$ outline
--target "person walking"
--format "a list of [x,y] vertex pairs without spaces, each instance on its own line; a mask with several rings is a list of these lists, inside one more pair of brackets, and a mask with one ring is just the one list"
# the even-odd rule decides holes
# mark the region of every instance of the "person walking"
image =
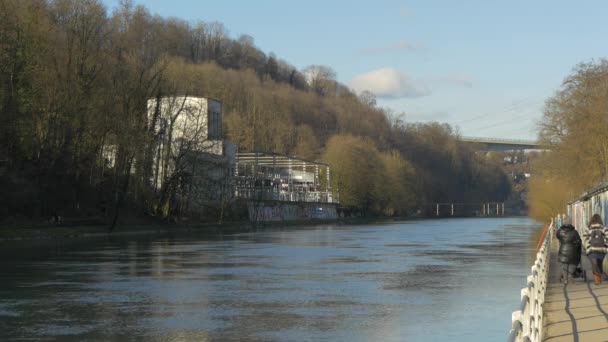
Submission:
[[580,261],[581,255],[581,240],[580,236],[573,225],[570,217],[563,217],[563,223],[557,231],[556,236],[560,244],[558,255],[558,259],[562,266],[561,282],[566,285],[568,284],[568,279],[571,278],[574,282],[574,277],[573,275]]
[[601,218],[599,214],[594,214],[589,223],[588,230],[583,234],[583,238],[585,247],[585,251],[591,263],[594,280],[595,285],[600,285],[603,271],[602,268],[603,259],[608,251],[608,246],[606,238],[608,235],[608,230],[604,226]]

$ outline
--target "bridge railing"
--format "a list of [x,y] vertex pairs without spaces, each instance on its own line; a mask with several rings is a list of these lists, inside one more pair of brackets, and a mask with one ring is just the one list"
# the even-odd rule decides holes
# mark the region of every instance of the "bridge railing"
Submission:
[[537,253],[535,262],[531,268],[531,272],[527,279],[527,286],[521,290],[521,296],[520,309],[512,313],[512,326],[508,340],[510,342],[520,341],[527,342],[536,342],[542,340],[543,324],[543,310],[542,305],[544,302],[548,279],[550,259],[550,253],[551,243],[554,232],[554,220],[545,228],[543,239],[540,248]]
[[483,137],[462,137],[460,141],[467,142],[490,143],[516,144],[531,145],[535,145],[542,146],[538,141],[518,139],[497,138]]

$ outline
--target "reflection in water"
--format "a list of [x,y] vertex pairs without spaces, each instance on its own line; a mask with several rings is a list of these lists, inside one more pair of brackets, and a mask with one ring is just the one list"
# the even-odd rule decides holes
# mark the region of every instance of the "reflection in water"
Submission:
[[278,230],[218,237],[151,238],[136,240],[79,241],[77,246],[58,245],[39,248],[4,251],[0,264],[0,340],[23,340],[57,339],[64,341],[99,340],[186,341],[236,340],[257,341],[349,340],[356,341],[482,341],[504,339],[508,331],[511,313],[519,303],[518,296],[531,262],[528,240],[538,226],[528,219],[452,219],[358,226],[333,225],[296,229]]

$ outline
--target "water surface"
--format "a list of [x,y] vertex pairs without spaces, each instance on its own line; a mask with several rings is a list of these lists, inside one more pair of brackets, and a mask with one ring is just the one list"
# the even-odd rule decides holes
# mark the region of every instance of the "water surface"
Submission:
[[415,221],[367,225],[332,225],[279,229],[225,236],[134,237],[88,240],[35,248],[4,249],[0,263],[0,340],[118,341],[123,340],[168,341],[494,341],[506,339],[510,325],[511,312],[519,306],[519,294],[532,263],[530,238],[539,227],[537,223],[525,218],[482,219],[476,218]]

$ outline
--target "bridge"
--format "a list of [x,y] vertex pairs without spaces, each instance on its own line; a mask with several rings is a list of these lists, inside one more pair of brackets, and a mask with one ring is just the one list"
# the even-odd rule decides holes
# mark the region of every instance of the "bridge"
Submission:
[[548,149],[549,147],[532,140],[508,139],[480,137],[460,137],[462,142],[473,144],[477,150],[484,151],[501,151],[524,150],[539,150]]

